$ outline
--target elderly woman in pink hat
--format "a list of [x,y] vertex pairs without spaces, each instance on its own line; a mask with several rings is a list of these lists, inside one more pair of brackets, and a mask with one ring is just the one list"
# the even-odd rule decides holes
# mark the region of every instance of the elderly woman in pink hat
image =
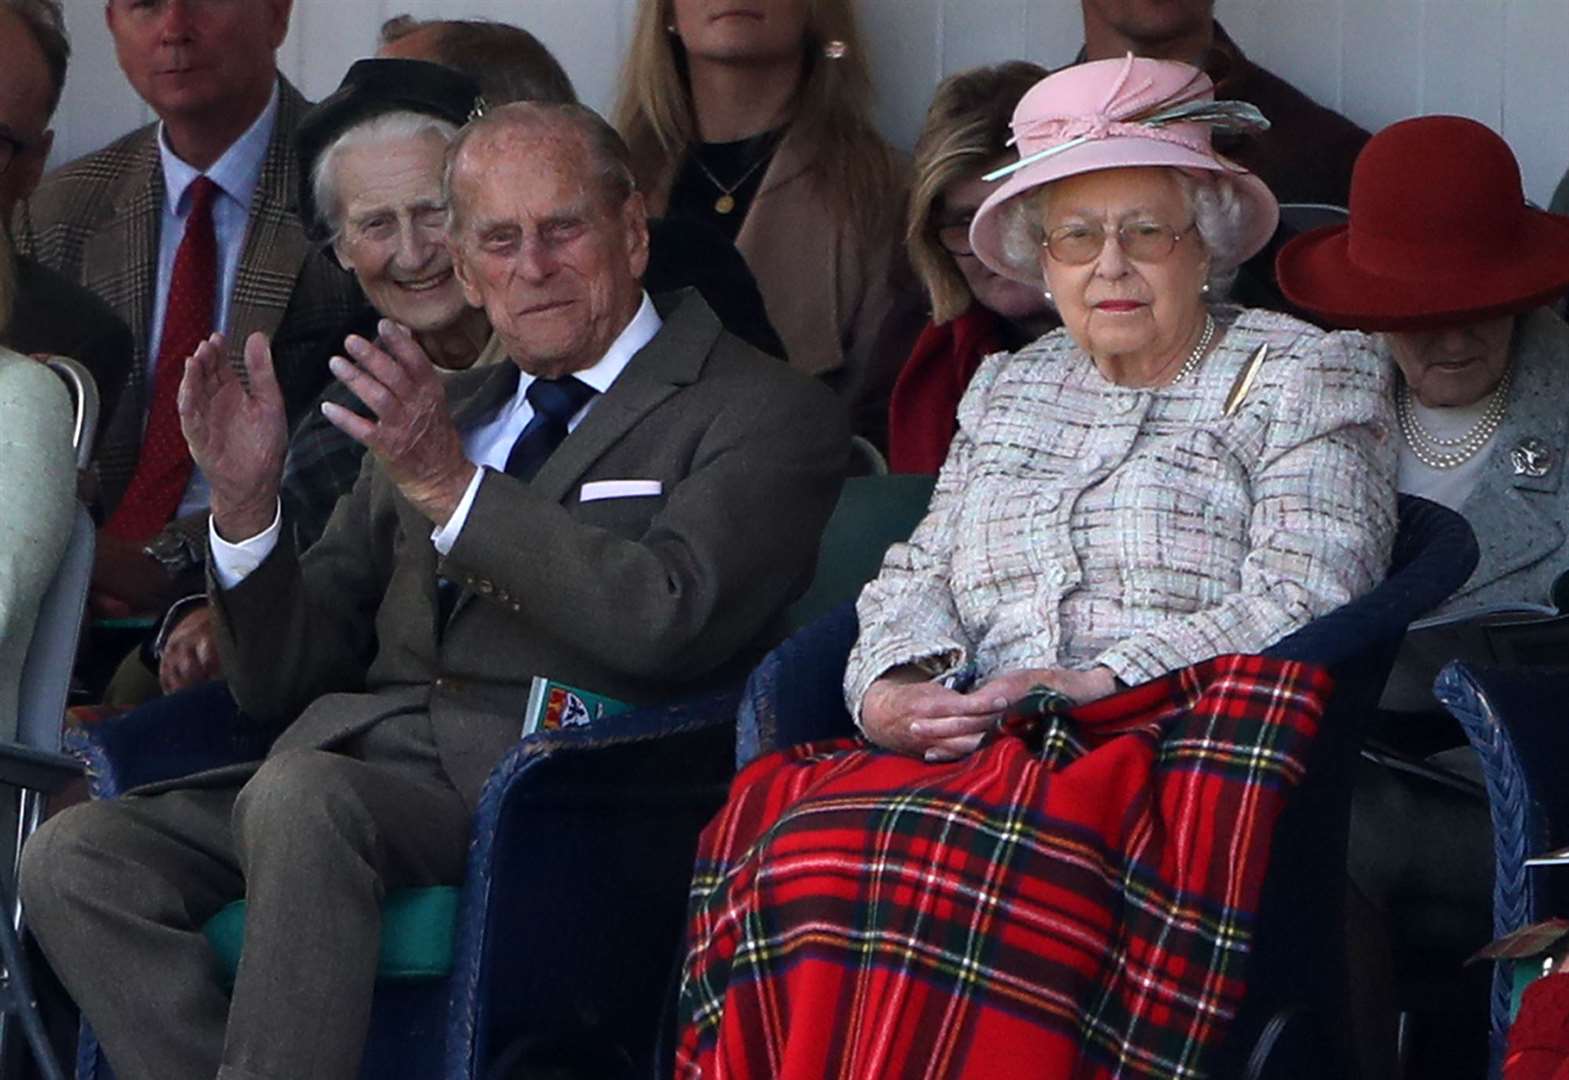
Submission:
[[[1065,68],[1025,94],[1012,117],[1018,160],[1002,169],[971,225],[970,248],[992,270],[1044,290],[1065,325],[1019,350],[986,358],[970,383],[927,516],[858,600],[859,638],[848,660],[844,694],[864,740],[799,748],[752,763],[737,779],[730,803],[703,837],[694,885],[679,1076],[1201,1076],[1242,995],[1241,964],[1278,799],[1300,776],[1299,720],[1321,706],[1323,688],[1252,654],[1369,589],[1385,574],[1396,525],[1390,377],[1366,338],[1222,303],[1226,279],[1271,236],[1279,211],[1265,184],[1211,151],[1211,127],[1262,124],[1249,105],[1214,102],[1208,76],[1186,64],[1129,57]],[[1264,762],[1268,780],[1224,762]]]

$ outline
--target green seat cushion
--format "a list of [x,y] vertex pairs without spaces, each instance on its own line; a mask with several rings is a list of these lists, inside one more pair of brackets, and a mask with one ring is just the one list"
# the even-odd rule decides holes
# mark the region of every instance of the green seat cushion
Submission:
[[[459,896],[457,887],[426,887],[395,890],[386,895],[383,905],[381,938],[377,977],[384,980],[413,981],[439,978],[451,973]],[[205,924],[203,931],[215,953],[227,984],[232,985],[243,945],[246,902],[240,899],[224,907]]]
[[928,475],[896,474],[878,476],[860,476],[847,479],[821,539],[814,578],[806,593],[789,608],[786,618],[788,632],[802,628],[845,600],[855,600],[864,585],[877,576],[889,546],[907,539],[925,514],[936,478]]

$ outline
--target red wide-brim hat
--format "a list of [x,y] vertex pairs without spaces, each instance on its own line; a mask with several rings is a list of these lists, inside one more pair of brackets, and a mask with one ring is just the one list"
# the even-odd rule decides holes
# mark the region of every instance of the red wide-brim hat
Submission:
[[1569,218],[1526,206],[1517,161],[1504,140],[1484,125],[1460,116],[1428,116],[1397,122],[1375,135],[1358,156],[1353,172],[1348,223],[1311,230],[1286,243],[1276,258],[1277,279],[1284,297],[1329,324],[1371,331],[1423,330],[1474,322],[1533,309],[1569,291]]

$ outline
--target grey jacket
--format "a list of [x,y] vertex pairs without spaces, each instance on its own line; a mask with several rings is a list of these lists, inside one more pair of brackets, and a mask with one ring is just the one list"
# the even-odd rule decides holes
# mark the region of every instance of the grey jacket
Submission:
[[[1569,524],[1569,490],[1563,482],[1566,455],[1569,451],[1569,325],[1544,307],[1519,317],[1512,347],[1513,379],[1507,413],[1493,440],[1483,477],[1460,509],[1476,533],[1480,549],[1480,562],[1469,580],[1437,611],[1447,613],[1522,601],[1546,605],[1554,578],[1569,567],[1569,552],[1564,549]],[[1545,475],[1533,476],[1517,470],[1515,461],[1528,439],[1546,446]]]

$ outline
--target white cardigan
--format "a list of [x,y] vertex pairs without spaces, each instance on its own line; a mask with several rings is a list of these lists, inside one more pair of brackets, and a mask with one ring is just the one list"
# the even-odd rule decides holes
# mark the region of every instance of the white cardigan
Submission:
[[50,582],[70,536],[74,509],[75,473],[71,441],[72,411],[66,387],[50,369],[38,362],[0,347],[0,739],[14,739],[17,726],[19,681],[42,597]]

